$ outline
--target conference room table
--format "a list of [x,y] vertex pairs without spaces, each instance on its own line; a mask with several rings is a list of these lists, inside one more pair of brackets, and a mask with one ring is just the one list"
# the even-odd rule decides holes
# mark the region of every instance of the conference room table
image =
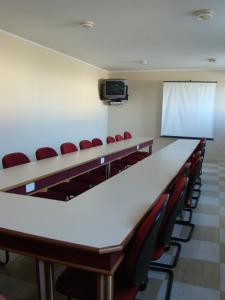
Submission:
[[113,300],[113,279],[114,273],[124,257],[124,249],[133,236],[138,225],[159,195],[164,192],[169,183],[173,180],[180,169],[193,152],[198,144],[198,140],[178,140],[122,172],[67,202],[58,201],[8,193],[0,191],[0,248],[36,258],[38,269],[39,296],[41,300],[54,298],[53,262],[88,270],[98,274],[98,299]]

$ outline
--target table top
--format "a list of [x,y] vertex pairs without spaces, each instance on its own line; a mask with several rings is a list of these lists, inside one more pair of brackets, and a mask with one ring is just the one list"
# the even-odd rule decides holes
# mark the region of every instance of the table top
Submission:
[[198,144],[198,140],[178,140],[128,169],[67,202],[46,199],[0,192],[0,231],[6,229],[38,237],[50,239],[71,244],[75,247],[89,247],[94,251],[100,252],[110,248],[111,250],[121,248],[124,241],[131,233],[155,200],[164,190],[168,184],[176,175],[180,168],[189,157]]
[[67,154],[38,161],[33,161],[29,163],[5,169],[0,170],[0,190],[3,191],[27,183],[61,172],[69,169],[72,167],[78,166],[95,159],[101,158],[106,156],[135,146],[153,140],[153,138],[142,137],[144,138],[134,138],[110,144],[105,144],[101,146],[91,148]]

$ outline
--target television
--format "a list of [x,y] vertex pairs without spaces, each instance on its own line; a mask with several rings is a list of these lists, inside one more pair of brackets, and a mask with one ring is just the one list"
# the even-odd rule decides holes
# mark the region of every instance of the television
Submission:
[[102,100],[111,101],[118,101],[120,102],[124,100],[128,100],[128,81],[124,79],[106,79],[101,81],[101,98]]

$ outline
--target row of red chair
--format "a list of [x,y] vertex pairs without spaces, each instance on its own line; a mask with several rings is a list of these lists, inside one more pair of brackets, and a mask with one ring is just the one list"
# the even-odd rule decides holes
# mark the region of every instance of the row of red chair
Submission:
[[[33,196],[41,197],[65,201],[86,191],[91,187],[96,185],[106,180],[106,167],[102,166],[89,172],[73,178],[68,182],[63,182],[49,188],[47,192],[38,192],[33,194]],[[3,157],[2,162],[3,168],[7,168],[27,163],[31,162],[30,161],[29,157],[25,154],[21,152],[16,152],[8,154]],[[136,163],[139,159],[134,158],[138,155],[134,154],[134,156],[128,156],[123,159],[115,161],[111,164],[110,172],[110,176],[115,175],[124,169],[128,166]],[[36,150],[36,156],[37,160],[40,160],[52,157],[56,157],[58,155],[54,148],[48,147],[43,147]],[[81,141],[79,145],[81,150],[102,145],[102,141],[98,138],[94,138],[92,141],[86,140]],[[60,150],[63,155],[69,153],[79,151],[76,145],[70,142],[66,142],[68,143],[64,143],[60,146]],[[128,138],[124,132],[124,137]],[[131,134],[129,134],[129,138],[131,138]],[[143,154],[142,159],[145,155]]]
[[[168,273],[168,281],[165,299],[169,300],[171,292],[173,280],[173,274],[172,270],[177,264],[181,248],[181,245],[173,241],[172,233],[175,225],[182,211],[190,205],[195,187],[199,180],[205,148],[205,143],[201,141],[188,162],[181,168],[173,182],[166,191],[167,195],[162,195],[151,208],[149,212],[137,230],[135,235],[125,251],[125,258],[116,272],[114,280],[115,284],[114,300],[121,300],[123,299],[130,300],[134,299],[139,289],[143,290],[146,286],[148,278],[148,270],[150,269]],[[56,282],[56,290],[61,293],[70,297],[82,299],[96,299],[97,291],[97,275],[90,272],[69,267],[59,276]],[[168,264],[156,262],[171,246],[176,246],[177,250],[172,264]],[[191,224],[184,220],[180,225]],[[181,239],[177,239],[181,241],[188,241]]]

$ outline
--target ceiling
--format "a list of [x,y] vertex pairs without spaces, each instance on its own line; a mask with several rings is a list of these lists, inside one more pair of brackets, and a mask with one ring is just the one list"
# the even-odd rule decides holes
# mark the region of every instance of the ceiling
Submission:
[[[7,31],[53,49],[57,50],[86,62],[111,71],[116,70],[199,69],[225,69],[225,8],[224,1],[216,0],[112,0],[0,0],[0,28]],[[193,10],[207,8],[215,11],[215,17],[207,21],[200,21],[192,14]],[[94,30],[84,30],[79,27],[79,23],[85,20],[93,20],[96,25]],[[209,63],[206,58],[216,58],[216,63]],[[147,60],[149,64],[143,65],[139,63],[143,60]]]

